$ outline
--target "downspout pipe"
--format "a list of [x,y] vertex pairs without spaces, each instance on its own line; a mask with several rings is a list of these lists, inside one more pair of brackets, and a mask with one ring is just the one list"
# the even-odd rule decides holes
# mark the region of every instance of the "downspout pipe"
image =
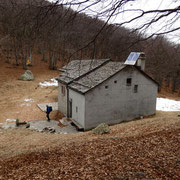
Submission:
[[67,116],[69,119],[69,91],[68,84],[66,85],[67,95]]

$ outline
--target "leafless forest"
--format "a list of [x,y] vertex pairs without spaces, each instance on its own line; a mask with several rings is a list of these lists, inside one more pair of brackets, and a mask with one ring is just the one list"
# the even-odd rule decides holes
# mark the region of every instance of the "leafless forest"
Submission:
[[[107,20],[103,21],[96,17],[87,16],[87,15],[80,11],[76,11],[71,8],[72,3],[67,4],[63,4],[64,1],[59,1],[52,3],[45,0],[0,0],[0,61],[5,61],[12,64],[21,65],[25,70],[28,58],[32,64],[37,60],[33,58],[33,54],[40,54],[42,61],[46,61],[49,65],[49,69],[56,69],[57,61],[67,62],[73,59],[109,58],[119,61],[125,61],[128,55],[132,51],[144,51],[146,54],[146,72],[152,76],[163,87],[173,92],[179,93],[180,81],[180,63],[179,59],[180,49],[180,45],[168,41],[164,36],[165,33],[154,34],[148,37],[143,35],[142,31],[138,29],[128,29],[123,27],[122,24],[111,25]],[[145,28],[156,21],[172,13],[178,13],[179,7],[176,9],[172,9],[156,12],[160,15],[155,19],[148,23],[143,25],[141,29]],[[127,1],[114,1],[115,4],[113,9],[107,9],[111,17],[121,5]],[[142,12],[143,15],[152,12]]]

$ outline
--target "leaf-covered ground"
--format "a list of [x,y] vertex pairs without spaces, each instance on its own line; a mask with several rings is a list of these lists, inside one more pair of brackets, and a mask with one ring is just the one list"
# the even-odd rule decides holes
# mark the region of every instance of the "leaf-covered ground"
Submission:
[[88,141],[74,142],[57,147],[54,149],[49,147],[49,150],[34,152],[28,154],[20,155],[6,159],[0,161],[0,179],[75,179],[117,179],[144,179],[148,178],[153,179],[180,179],[180,127],[173,130],[164,130],[134,137],[133,136],[124,138],[112,137],[107,135],[103,136],[103,135]]
[[[121,179],[144,179],[148,178],[157,179],[180,179],[180,119],[177,115],[177,112],[162,112],[158,111],[156,115],[142,120],[134,121],[113,126],[111,126],[110,134],[99,136],[94,135],[90,132],[62,135],[64,134],[42,134],[24,129],[0,130],[0,179],[4,180],[17,179],[41,179],[45,180],[62,179],[92,179],[112,179],[116,180]],[[0,112],[0,123],[4,123],[7,118],[19,118],[21,121],[38,120],[46,119],[46,115],[40,111],[36,104],[47,102],[53,102],[57,101],[57,89],[50,87],[40,88],[38,83],[59,75],[59,71],[52,71],[48,70],[48,64],[37,61],[39,57],[35,57],[34,66],[29,68],[34,74],[35,80],[31,82],[18,81],[18,77],[25,71],[20,67],[17,67],[0,62],[0,103],[1,107]],[[159,97],[165,97],[173,99],[180,100],[180,98],[166,92],[162,92],[163,88]],[[30,106],[21,106],[25,99],[34,99]],[[56,117],[56,114],[51,113],[51,118]]]

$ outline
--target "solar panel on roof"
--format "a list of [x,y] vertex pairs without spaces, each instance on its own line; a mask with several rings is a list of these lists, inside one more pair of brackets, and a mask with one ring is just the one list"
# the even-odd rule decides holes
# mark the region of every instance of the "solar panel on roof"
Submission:
[[129,65],[135,65],[135,64],[139,57],[141,53],[137,52],[131,52],[124,64]]

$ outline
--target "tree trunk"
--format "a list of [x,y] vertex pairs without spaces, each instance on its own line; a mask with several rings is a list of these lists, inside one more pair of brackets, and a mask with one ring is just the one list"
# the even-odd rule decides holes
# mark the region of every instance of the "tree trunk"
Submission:
[[6,58],[5,62],[9,64],[10,64],[9,56],[10,54],[9,55],[9,50],[6,49]]
[[46,51],[43,47],[42,52],[42,61],[47,62],[46,53]]
[[10,64],[9,58],[8,54],[6,57],[6,61],[5,62],[9,64]]
[[18,57],[17,50],[18,49],[14,48],[14,54],[16,66],[20,65],[19,64],[18,61]]
[[49,56],[49,69],[52,69],[53,65],[52,63],[53,61],[53,53],[50,49]]
[[54,52],[53,51],[50,53],[49,64],[49,69],[54,70],[58,69],[57,68],[56,65],[57,61],[57,57],[56,57]]
[[31,64],[29,65],[32,65],[32,48],[30,46],[29,51],[29,57],[28,58]]
[[27,70],[27,63],[26,65],[27,61],[27,49],[23,50],[22,51],[22,61],[23,69]]

